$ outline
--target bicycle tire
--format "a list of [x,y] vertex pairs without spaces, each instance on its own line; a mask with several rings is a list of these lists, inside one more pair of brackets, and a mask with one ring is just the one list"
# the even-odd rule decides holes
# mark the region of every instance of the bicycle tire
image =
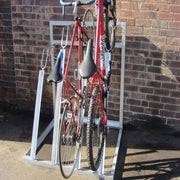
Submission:
[[[80,110],[79,103],[77,99],[78,98],[72,97],[70,103],[65,103],[64,106],[63,112],[60,125],[59,138],[59,161],[60,169],[61,173],[64,178],[69,178],[72,174],[74,170],[76,165],[79,152],[80,145],[81,141],[78,140],[80,139],[77,139],[77,135],[75,133],[75,127],[73,122],[74,121],[70,119],[74,116],[73,115],[72,111],[76,112],[74,114],[76,125],[78,121],[79,120],[76,118],[80,118]],[[71,107],[72,104],[72,109]]]
[[[117,20],[116,17],[116,0],[111,0],[111,1],[110,5],[109,3],[105,3],[104,6],[104,26],[105,42],[107,50],[112,50],[114,48],[115,44],[116,34],[115,29]],[[112,27],[110,27],[110,23],[108,22],[112,21]]]
[[96,171],[99,167],[100,164],[103,151],[104,141],[104,132],[102,120],[102,113],[99,100],[100,100],[100,91],[98,86],[95,86],[93,89],[92,95],[90,101],[89,109],[88,113],[87,130],[87,155],[89,163],[91,170]]
[[[91,38],[93,41],[93,48],[95,45],[95,26],[93,12],[89,9],[87,9],[84,14],[82,24],[83,29],[85,30],[90,40]],[[83,50],[82,52],[82,60],[85,60],[83,59],[84,57],[85,52],[84,50],[86,50],[86,46],[88,41],[84,34],[82,34],[82,38],[81,36],[83,42],[82,47],[83,45],[82,50]],[[91,26],[88,25],[92,24],[91,25]]]
[[[95,39],[95,26],[93,12],[89,9],[87,9],[84,14],[82,24],[83,28],[85,29],[87,33],[89,38],[91,39]],[[90,26],[88,24],[89,22]]]

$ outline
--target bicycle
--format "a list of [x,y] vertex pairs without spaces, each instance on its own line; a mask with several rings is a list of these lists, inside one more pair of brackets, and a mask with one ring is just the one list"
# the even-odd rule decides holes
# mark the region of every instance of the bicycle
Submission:
[[[49,82],[58,82],[62,81],[63,83],[61,103],[63,104],[63,109],[60,126],[59,141],[59,158],[60,170],[64,178],[69,178],[74,171],[77,161],[80,147],[82,143],[83,129],[83,122],[85,107],[89,103],[87,126],[87,152],[90,168],[95,172],[99,167],[103,151],[104,139],[107,133],[107,122],[108,100],[111,71],[111,62],[109,58],[107,58],[105,63],[105,42],[107,51],[109,52],[114,48],[115,42],[115,33],[116,19],[115,0],[99,0],[95,3],[98,10],[97,13],[96,31],[95,29],[93,13],[88,8],[84,15],[82,25],[78,15],[75,19],[75,23],[70,47],[64,74],[63,73],[63,67],[61,67],[62,61],[61,63],[62,58],[59,58],[48,79]],[[74,46],[75,36],[78,30],[78,75],[75,75],[74,80],[68,75],[73,46]],[[96,0],[90,0],[87,2],[65,2],[60,0],[60,2],[63,7],[63,13],[65,13],[65,6],[74,6],[74,11],[77,15],[77,8],[84,5],[92,5]],[[112,19],[113,25],[111,36],[110,39],[109,23]],[[98,67],[99,57],[100,59],[100,72]],[[84,57],[84,45],[86,45],[86,51]],[[93,40],[96,40],[95,47],[93,45]],[[76,80],[77,87],[72,83]],[[76,69],[74,74],[77,74]],[[95,52],[93,58],[93,51]]]

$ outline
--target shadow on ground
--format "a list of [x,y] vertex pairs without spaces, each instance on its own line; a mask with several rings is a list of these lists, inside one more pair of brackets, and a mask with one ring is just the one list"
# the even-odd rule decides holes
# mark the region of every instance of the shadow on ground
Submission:
[[128,124],[124,126],[124,129],[121,141],[121,147],[120,145],[118,160],[116,166],[116,172],[114,178],[115,179],[129,180],[142,179],[159,180],[180,179],[180,139],[179,132],[174,131],[171,127],[165,127],[162,129],[157,128],[153,129],[147,126],[140,129]]
[[[169,128],[156,129],[150,128],[143,128],[139,129],[132,125],[129,124],[124,126],[120,149],[119,150],[118,160],[116,165],[116,169],[114,177],[115,180],[133,180],[138,179],[165,180],[174,179],[180,178],[180,138],[179,133],[174,133],[176,132]],[[4,115],[4,119],[0,123],[0,140],[5,141],[31,142],[32,131],[33,121],[33,114],[25,112],[25,113],[6,110],[0,108],[0,115]],[[49,122],[46,118],[42,117],[40,124],[40,132],[46,127]],[[111,139],[113,139],[112,133],[107,144],[108,148],[112,146]],[[112,157],[106,156],[107,161]]]

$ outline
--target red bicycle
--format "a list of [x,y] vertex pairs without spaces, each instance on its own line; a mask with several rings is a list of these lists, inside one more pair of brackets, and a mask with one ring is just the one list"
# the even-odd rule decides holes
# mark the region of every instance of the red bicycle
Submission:
[[[65,6],[70,6],[74,5],[74,11],[76,14],[75,23],[69,53],[64,74],[63,73],[61,65],[62,57],[59,57],[54,69],[47,80],[56,82],[61,81],[63,82],[62,95],[61,103],[63,104],[63,109],[61,118],[59,138],[59,162],[62,175],[66,178],[70,177],[73,172],[77,162],[80,147],[82,143],[84,115],[85,108],[88,106],[87,126],[87,137],[86,141],[87,145],[87,155],[90,167],[95,172],[99,167],[103,151],[104,139],[107,133],[107,122],[108,100],[111,71],[111,64],[110,57],[105,56],[105,51],[109,52],[114,48],[115,42],[116,14],[115,0],[91,0],[87,2],[66,2],[59,0],[64,9],[63,13],[65,13]],[[94,22],[94,15],[90,9],[86,10],[83,18],[82,23],[78,15],[78,7],[85,5],[89,5],[95,2],[97,9],[96,29]],[[74,46],[75,36],[78,31],[78,71],[76,70],[75,63],[71,61],[72,57],[71,57]],[[110,21],[112,21],[112,26],[110,31]],[[74,68],[74,75],[73,77],[72,69]]]

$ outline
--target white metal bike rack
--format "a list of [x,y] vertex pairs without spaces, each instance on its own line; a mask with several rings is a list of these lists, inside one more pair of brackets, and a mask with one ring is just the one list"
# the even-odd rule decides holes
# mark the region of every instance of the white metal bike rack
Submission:
[[[38,138],[39,121],[41,105],[41,100],[43,87],[44,75],[44,69],[46,68],[47,58],[50,52],[51,57],[52,65],[54,65],[54,58],[53,49],[47,49],[47,54],[46,59],[43,66],[43,58],[42,56],[41,69],[39,72],[39,75],[37,91],[35,108],[33,128],[32,137],[31,148],[28,153],[24,157],[25,161],[33,164],[50,168],[59,168],[57,161],[57,153],[59,126],[60,117],[61,95],[62,83],[57,83],[56,90],[55,92],[55,85],[53,85],[53,94],[54,114],[54,118]],[[116,43],[115,48],[121,48],[121,70],[120,93],[120,104],[119,117],[119,121],[108,120],[107,124],[109,128],[114,128],[119,130],[115,151],[110,175],[109,173],[107,177],[113,177],[115,170],[116,163],[123,129],[123,111],[124,89],[124,79],[125,57],[125,53],[126,31],[126,22],[117,23],[117,27],[122,28],[122,39],[121,43]],[[36,158],[36,153],[37,149],[42,143],[52,129],[53,127],[53,137],[52,146],[51,161]],[[50,39],[51,47],[57,44],[61,44],[61,40],[53,40],[53,26],[65,26],[74,24],[74,21],[50,21]],[[101,176],[104,176],[104,168],[106,140],[104,146],[103,156],[99,170],[97,173]],[[80,174],[87,174],[91,173],[92,175],[92,170],[86,171],[88,170],[84,171],[83,168],[80,168],[81,156],[79,156],[78,162],[76,168]],[[71,41],[66,41],[67,45],[70,45]],[[85,124],[88,118],[84,117]],[[76,41],[74,45],[79,45]]]

